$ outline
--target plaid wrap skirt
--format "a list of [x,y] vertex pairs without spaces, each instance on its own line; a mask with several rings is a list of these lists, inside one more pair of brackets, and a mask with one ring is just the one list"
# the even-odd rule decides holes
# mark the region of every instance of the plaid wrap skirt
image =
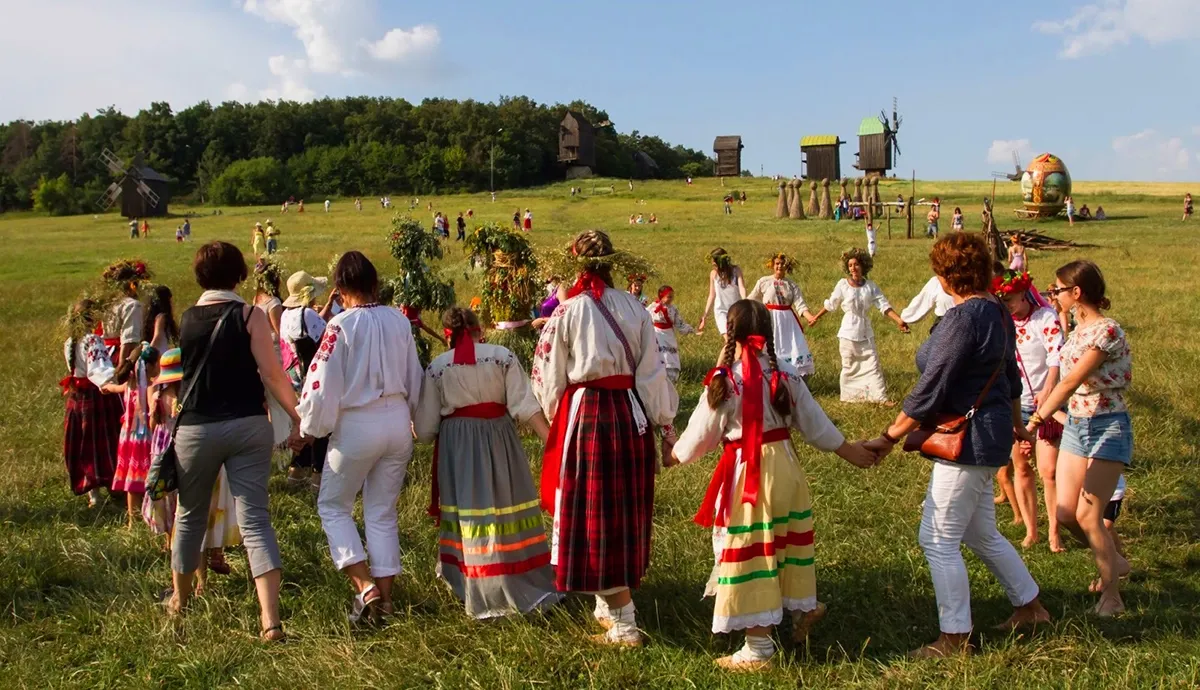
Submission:
[[63,453],[72,491],[77,495],[82,495],[95,488],[110,487],[114,477],[122,413],[122,396],[115,394],[103,394],[96,386],[89,385],[72,388],[67,395],[64,422],[64,440]]
[[563,464],[555,526],[556,586],[561,591],[595,592],[618,587],[638,588],[649,564],[656,462],[654,435],[649,427],[639,435],[628,390],[584,389]]

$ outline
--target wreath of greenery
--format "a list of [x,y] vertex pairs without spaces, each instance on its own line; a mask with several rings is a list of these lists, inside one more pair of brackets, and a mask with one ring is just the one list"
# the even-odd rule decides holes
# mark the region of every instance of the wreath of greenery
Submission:
[[484,268],[480,293],[481,303],[478,314],[484,323],[512,322],[529,319],[541,293],[542,282],[539,278],[538,260],[526,237],[490,221],[476,229],[465,238],[464,250],[473,257],[473,263]]

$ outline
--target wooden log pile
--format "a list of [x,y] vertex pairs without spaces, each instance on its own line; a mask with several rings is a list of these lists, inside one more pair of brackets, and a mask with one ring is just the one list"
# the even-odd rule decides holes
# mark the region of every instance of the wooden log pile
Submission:
[[1069,240],[1058,239],[1034,230],[1004,230],[1000,232],[1006,247],[1012,245],[1012,237],[1016,236],[1027,249],[1055,251],[1094,246],[1095,245],[1082,244]]

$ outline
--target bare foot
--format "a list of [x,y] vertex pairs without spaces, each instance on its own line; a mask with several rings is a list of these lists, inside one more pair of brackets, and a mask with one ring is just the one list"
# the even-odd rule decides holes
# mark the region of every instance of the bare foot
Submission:
[[1062,553],[1067,550],[1063,545],[1060,537],[1056,534],[1052,534],[1049,539],[1049,550],[1053,553]]
[[772,668],[773,664],[772,660],[736,661],[733,655],[722,657],[715,660],[716,666],[726,671],[745,673],[761,672]]
[[1049,612],[1040,604],[1040,600],[1036,598],[1024,606],[1016,607],[1008,619],[994,628],[998,630],[1008,632],[1026,627],[1035,627],[1039,624],[1048,623],[1051,619]]
[[822,602],[818,602],[815,609],[801,614],[794,617],[793,622],[793,640],[798,643],[804,642],[809,636],[813,627],[825,617],[827,612],[827,606]]
[[1007,502],[1006,494],[1002,493],[994,497],[993,502],[995,505],[999,505],[1003,504]]
[[1023,548],[1027,549],[1038,543],[1040,539],[1039,535],[1036,532],[1031,534],[1027,534],[1025,538],[1022,543]]
[[907,655],[911,658],[920,659],[943,658],[953,656],[970,654],[974,651],[969,642],[969,634],[961,634],[949,635],[942,633],[936,641],[912,651]]
[[1024,524],[1023,520],[1018,512],[1014,512],[1014,516],[1011,524],[1015,526]]
[[1111,594],[1103,594],[1094,609],[1094,613],[1103,618],[1114,617],[1124,612],[1125,608],[1119,592],[1114,592]]
[[[1128,577],[1131,571],[1131,566],[1127,560],[1122,557],[1118,560],[1117,569],[1117,575],[1118,579],[1123,579]],[[1094,593],[1100,593],[1104,591],[1105,587],[1101,578],[1096,578],[1089,585],[1089,592]]]

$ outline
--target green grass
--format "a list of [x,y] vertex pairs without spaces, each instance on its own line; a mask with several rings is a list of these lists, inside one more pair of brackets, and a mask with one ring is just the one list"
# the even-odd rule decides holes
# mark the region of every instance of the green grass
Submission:
[[[126,222],[116,216],[0,219],[0,302],[8,351],[0,375],[0,687],[810,687],[1195,687],[1200,681],[1200,496],[1195,477],[1200,397],[1193,380],[1200,365],[1200,326],[1192,270],[1200,261],[1199,224],[1180,225],[1182,186],[1080,182],[1074,196],[1094,208],[1101,203],[1114,220],[1067,227],[1063,221],[1039,224],[1040,229],[1096,247],[1057,253],[1031,252],[1031,269],[1041,285],[1061,262],[1086,255],[1105,268],[1116,317],[1129,331],[1136,361],[1131,403],[1137,441],[1121,527],[1135,571],[1124,591],[1128,614],[1102,622],[1088,613],[1095,597],[1084,591],[1094,568],[1086,548],[1052,556],[1043,543],[1023,554],[1056,621],[1031,637],[1005,637],[988,632],[1010,609],[1002,590],[978,560],[968,555],[981,650],[969,659],[914,663],[902,654],[938,634],[930,576],[915,537],[929,463],[897,454],[875,470],[859,471],[830,455],[799,449],[814,492],[819,593],[831,611],[806,648],[786,647],[777,669],[760,676],[727,676],[713,669],[712,658],[737,648],[741,636],[711,636],[711,603],[700,598],[711,565],[710,536],[691,522],[714,462],[713,458],[659,476],[651,571],[635,596],[650,645],[622,653],[588,646],[590,602],[578,597],[541,619],[472,622],[433,574],[437,532],[425,513],[431,448],[419,445],[399,506],[405,573],[398,579],[398,616],[383,630],[353,631],[345,621],[350,589],[332,567],[311,494],[287,492],[281,474],[272,478],[272,512],[286,564],[282,606],[291,641],[273,648],[258,645],[256,605],[242,553],[231,554],[235,575],[214,578],[178,630],[165,621],[153,603],[169,572],[159,544],[142,528],[126,531],[122,508],[111,503],[94,512],[68,491],[60,453],[62,400],[55,385],[64,369],[58,320],[79,291],[113,258],[140,255],[175,292],[178,312],[199,294],[189,272],[195,243],[224,238],[248,249],[252,223],[270,216],[281,226],[284,268],[322,275],[335,252],[363,249],[386,274],[395,270],[383,240],[389,217],[369,198],[361,215],[339,199],[328,216],[313,202],[304,215],[244,207],[193,219],[193,245],[178,246],[172,238],[177,219],[155,221],[150,241],[128,240]],[[811,305],[825,298],[839,277],[839,252],[865,241],[860,224],[774,220],[774,185],[766,180],[728,182],[749,192],[750,203],[723,217],[717,180],[704,179],[689,188],[680,183],[650,183],[608,194],[607,180],[572,200],[567,184],[510,194],[434,198],[435,208],[454,214],[473,206],[478,219],[508,223],[514,208],[533,208],[538,245],[560,245],[584,227],[607,227],[617,245],[652,258],[660,272],[646,288],[671,283],[685,318],[695,325],[707,294],[705,252],[724,245],[754,281],[767,254],[781,249],[799,255],[796,277]],[[876,435],[894,412],[837,402],[837,318],[808,333],[818,366],[812,385],[819,401],[850,438]],[[897,222],[889,239],[883,228],[873,278],[900,309],[929,277],[926,239],[905,240]],[[914,353],[929,329],[925,322],[906,337],[876,314],[875,325],[890,393],[898,400],[915,382]],[[682,337],[681,425],[699,398],[699,381],[718,350],[719,337],[712,327],[702,337]],[[971,230],[991,183],[921,183],[916,196],[942,196],[944,232],[954,205],[963,206]],[[1002,182],[997,203],[1002,229],[1029,225],[1013,219],[1017,185]],[[455,276],[461,304],[474,294],[463,278],[465,261],[453,243],[441,269]],[[1008,507],[997,512],[1005,536],[1020,541]],[[628,226],[628,215],[657,213],[658,226]],[[898,182],[882,185],[885,200],[909,187]]]

